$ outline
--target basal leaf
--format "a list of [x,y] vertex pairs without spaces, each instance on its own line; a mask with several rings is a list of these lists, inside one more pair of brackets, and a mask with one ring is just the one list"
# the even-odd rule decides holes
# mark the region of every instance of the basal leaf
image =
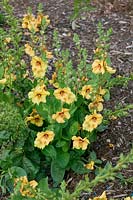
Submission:
[[104,99],[107,101],[111,100],[110,99],[110,94],[109,90],[106,90],[106,94],[104,95]]
[[64,177],[65,171],[65,169],[60,167],[60,166],[56,161],[52,161],[51,166],[51,175],[55,183],[57,184],[61,183]]
[[72,163],[71,168],[73,171],[79,174],[83,174],[88,172],[88,171],[84,166],[84,162],[83,162],[80,160],[74,160]]
[[14,176],[12,177],[16,177],[27,176],[27,175],[26,171],[22,168],[20,167],[14,166],[9,169],[10,173]]
[[33,178],[35,177],[35,176],[38,171],[38,166],[34,164],[33,163],[30,159],[25,156],[23,158],[23,164],[24,168],[29,176]]
[[49,186],[48,183],[48,177],[44,178],[39,181],[38,187],[42,192],[46,193],[50,192]]
[[42,153],[46,156],[48,156],[52,158],[53,160],[56,159],[56,150],[53,145],[49,145],[45,147],[42,151]]
[[72,121],[67,132],[67,134],[70,138],[75,135],[77,134],[79,127],[79,123],[76,121]]
[[69,162],[70,158],[70,156],[68,152],[63,152],[62,150],[58,150],[57,155],[57,156],[56,160],[60,167],[62,168],[66,168]]
[[57,148],[65,146],[67,142],[63,140],[59,140],[56,144],[56,147],[59,147]]

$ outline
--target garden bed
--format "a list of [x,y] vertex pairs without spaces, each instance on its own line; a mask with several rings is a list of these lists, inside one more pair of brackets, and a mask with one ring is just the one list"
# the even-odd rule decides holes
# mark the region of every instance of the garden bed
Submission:
[[[131,35],[133,32],[132,16],[132,12],[131,7],[129,7],[128,1],[121,1],[117,4],[112,4],[109,2],[104,4],[100,3],[101,4],[94,3],[96,10],[92,11],[88,13],[82,14],[81,18],[76,20],[75,24],[71,23],[69,18],[72,13],[72,5],[73,1],[57,0],[59,1],[49,0],[34,0],[30,1],[22,0],[10,0],[12,6],[13,4],[15,15],[18,17],[22,17],[26,12],[28,5],[32,8],[34,13],[39,2],[43,3],[44,7],[45,14],[49,15],[51,23],[47,31],[49,39],[47,42],[48,49],[52,50],[52,34],[54,29],[57,29],[62,42],[62,46],[64,49],[67,48],[72,52],[73,58],[75,55],[75,49],[72,42],[72,38],[74,33],[78,33],[80,37],[82,45],[87,48],[88,54],[88,63],[92,62],[93,51],[95,48],[95,43],[97,36],[96,30],[99,20],[101,21],[105,30],[106,30],[112,26],[113,32],[111,39],[110,55],[112,63],[112,66],[117,69],[117,74],[128,76],[132,73],[132,66],[133,60],[132,53],[133,43],[131,39]],[[121,119],[117,119],[116,121],[112,121],[108,129],[99,135],[97,141],[93,144],[92,148],[97,154],[98,158],[102,160],[104,164],[109,160],[114,166],[119,158],[120,153],[126,154],[130,151],[132,143],[133,135],[133,122],[132,113],[133,112],[129,111],[129,115]],[[96,187],[92,194],[92,196],[96,195],[97,196],[106,190],[108,198],[118,199],[122,199],[127,196],[131,195],[133,191],[132,183],[126,179],[130,178],[133,172],[133,166],[129,165],[127,169],[122,170],[121,174],[124,176],[114,181],[110,181],[105,184],[101,184]],[[111,100],[107,103],[106,108],[114,108],[115,104],[120,103],[123,105],[130,103],[132,103],[133,95],[133,82],[129,81],[128,87],[124,88],[119,87],[112,89],[112,93]],[[75,186],[84,176],[82,175],[76,175],[73,173],[69,173],[65,181],[69,183],[69,189],[73,190]],[[82,193],[81,200],[88,199],[89,195],[86,193]],[[93,173],[91,175],[93,178]]]

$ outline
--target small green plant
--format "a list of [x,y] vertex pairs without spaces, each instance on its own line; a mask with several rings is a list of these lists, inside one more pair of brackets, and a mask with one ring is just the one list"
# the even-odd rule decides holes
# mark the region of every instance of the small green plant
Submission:
[[74,0],[73,5],[73,13],[71,17],[71,20],[73,20],[77,19],[80,15],[81,13],[90,11],[94,9],[95,8],[90,5],[91,1],[92,0]]

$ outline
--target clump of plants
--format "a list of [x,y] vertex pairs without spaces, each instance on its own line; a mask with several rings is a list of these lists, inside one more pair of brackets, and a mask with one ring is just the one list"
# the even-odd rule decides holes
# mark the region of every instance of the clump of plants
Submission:
[[[13,9],[8,5],[8,1],[3,0],[3,6],[7,14],[8,29],[0,28],[1,36],[1,46],[2,52],[0,64],[0,88],[2,96],[2,100],[9,103],[2,107],[4,117],[8,111],[10,113],[5,124],[3,117],[1,118],[5,128],[2,130],[0,138],[8,139],[10,145],[12,142],[11,149],[12,155],[10,159],[12,164],[8,165],[0,166],[3,172],[1,183],[9,186],[11,192],[15,186],[14,194],[10,197],[13,199],[76,199],[82,190],[90,189],[101,180],[105,181],[109,176],[114,177],[114,172],[122,168],[126,162],[130,160],[130,156],[125,157],[121,157],[120,163],[114,169],[109,165],[101,172],[105,174],[103,178],[99,168],[99,179],[97,175],[95,180],[89,186],[89,179],[87,178],[76,187],[76,191],[71,195],[66,189],[66,183],[63,181],[65,174],[71,170],[78,174],[89,174],[94,168],[98,168],[101,162],[96,156],[95,152],[91,150],[91,144],[97,139],[97,135],[106,129],[110,120],[127,114],[127,110],[133,107],[129,105],[124,108],[120,108],[114,112],[104,108],[104,102],[109,101],[110,97],[110,89],[115,85],[126,84],[130,78],[124,77],[116,77],[112,76],[117,71],[112,67],[108,53],[109,47],[109,41],[112,30],[110,29],[105,33],[100,22],[98,28],[98,37],[94,54],[94,59],[92,63],[87,64],[87,50],[81,46],[79,36],[74,33],[73,40],[78,52],[74,62],[72,59],[69,50],[61,50],[61,44],[56,30],[53,34],[53,52],[49,51],[46,42],[47,38],[47,28],[50,22],[49,16],[43,14],[42,6],[39,4],[37,15],[33,15],[30,9],[24,16],[21,22],[14,17],[11,11]],[[49,189],[48,185],[47,176],[51,177],[53,186],[57,188],[62,181],[61,188],[56,191]],[[1,162],[5,162],[6,152],[2,158]],[[52,66],[53,69],[52,74],[48,67]],[[5,145],[2,139],[1,145],[3,149]],[[109,174],[110,169],[112,170]]]
[[[7,150],[9,145],[8,144],[12,145],[18,146],[22,145],[23,147],[24,140],[23,142],[24,137],[24,133],[26,129],[24,122],[21,115],[16,107],[13,106],[15,105],[11,105],[7,103],[2,101],[1,103],[0,101],[0,114],[1,112],[0,119],[0,125],[1,123],[0,130],[0,145],[5,146]],[[17,144],[17,142],[14,144],[13,144],[15,140],[16,142],[18,139],[19,144]],[[10,146],[9,149],[10,151]],[[18,122],[19,120],[19,124]],[[26,137],[26,134],[25,135]],[[4,144],[5,142],[5,145]]]

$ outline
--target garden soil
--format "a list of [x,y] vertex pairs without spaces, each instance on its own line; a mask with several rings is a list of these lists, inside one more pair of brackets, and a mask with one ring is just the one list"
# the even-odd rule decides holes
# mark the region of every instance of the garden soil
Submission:
[[[72,40],[74,33],[78,33],[80,37],[82,46],[87,48],[88,54],[88,63],[92,62],[93,51],[95,48],[95,43],[98,36],[97,33],[97,26],[99,21],[101,21],[105,30],[112,27],[113,31],[111,38],[110,55],[113,67],[117,69],[117,74],[122,75],[129,76],[129,74],[133,73],[133,42],[131,36],[133,33],[133,1],[126,0],[106,1],[107,0],[92,1],[95,8],[95,10],[90,12],[84,13],[74,22],[69,21],[73,11],[73,0],[64,0],[10,0],[10,1],[14,8],[14,12],[17,17],[22,17],[26,12],[28,6],[30,6],[35,14],[38,3],[42,3],[44,7],[44,14],[49,16],[51,23],[47,31],[48,36],[47,43],[48,50],[52,50],[52,34],[55,29],[59,31],[59,36],[62,41],[62,49],[68,48],[71,52],[73,57],[76,56],[74,44],[73,44]],[[129,111],[129,115],[126,117],[112,121],[107,130],[98,136],[97,142],[95,142],[91,148],[96,152],[98,158],[102,160],[104,164],[108,161],[114,165],[115,165],[121,153],[126,154],[130,151],[133,137],[133,122],[132,111]],[[125,197],[133,194],[133,188],[132,183],[128,179],[132,177],[133,171],[133,165],[129,165],[127,169],[122,170],[121,174],[124,178],[118,178],[114,181],[109,181],[104,184],[100,184],[95,188],[91,194],[83,192],[80,199],[85,200],[91,197],[98,196],[104,191],[106,191],[108,198],[119,199],[121,200]],[[133,102],[133,82],[130,82],[126,88],[122,87],[116,87],[111,90],[111,100],[107,103],[106,107],[113,109],[116,104],[120,103],[123,105]],[[73,192],[75,185],[85,176],[81,175],[77,175],[72,172],[66,175],[66,180],[69,184],[69,189]],[[93,172],[91,176],[93,177]]]

